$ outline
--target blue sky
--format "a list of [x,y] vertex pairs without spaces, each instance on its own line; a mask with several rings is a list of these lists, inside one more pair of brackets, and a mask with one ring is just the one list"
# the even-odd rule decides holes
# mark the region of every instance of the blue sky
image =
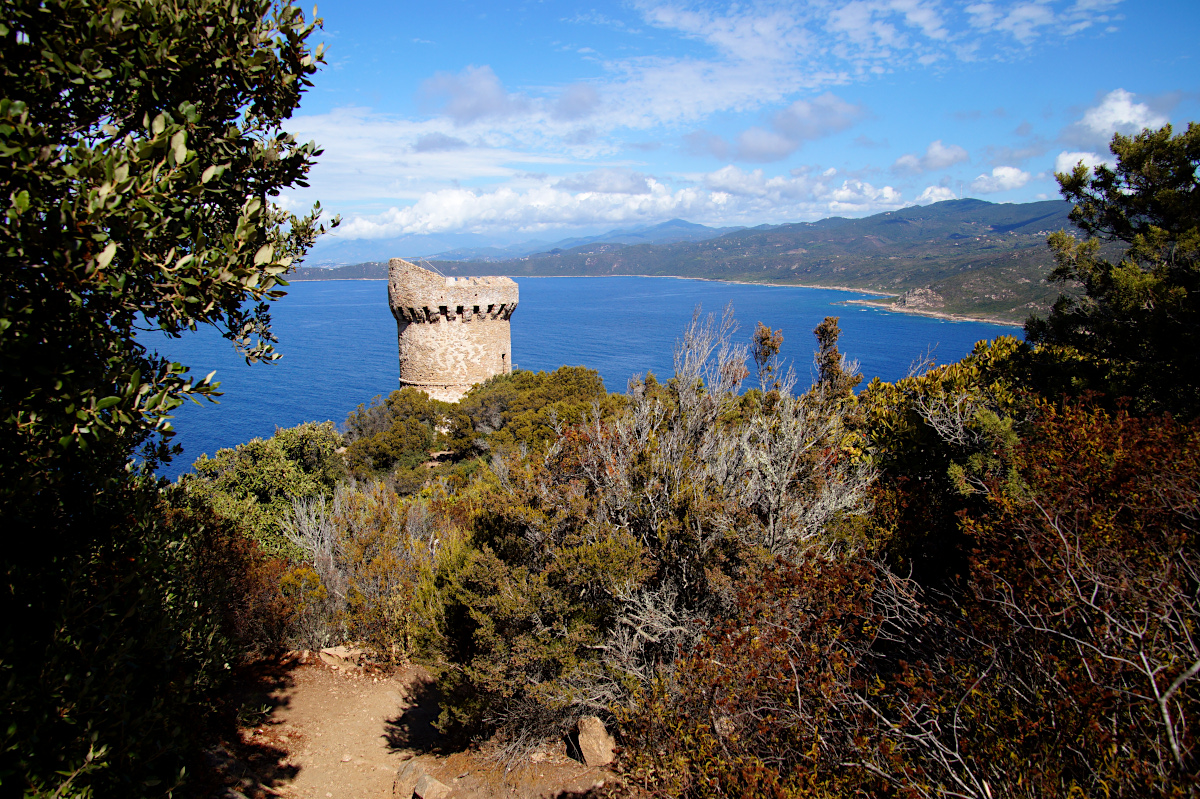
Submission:
[[660,2],[371,2],[340,0],[319,5],[328,60],[288,128],[325,147],[308,188],[286,195],[281,202],[298,211],[316,200],[345,219],[337,235],[342,240],[473,232],[501,242],[631,227],[679,217],[708,225],[751,225],[856,216],[965,195],[1002,203],[1057,198],[1053,172],[1077,161],[1103,159],[1111,133],[1200,119],[1200,3],[1094,0],[949,3],[932,0],[854,0],[847,2],[712,4]]

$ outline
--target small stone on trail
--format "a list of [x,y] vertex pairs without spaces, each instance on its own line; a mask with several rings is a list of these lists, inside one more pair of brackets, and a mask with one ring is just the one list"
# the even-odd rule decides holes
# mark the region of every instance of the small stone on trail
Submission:
[[350,762],[352,758],[350,754],[346,754],[342,756],[341,761],[342,763]]

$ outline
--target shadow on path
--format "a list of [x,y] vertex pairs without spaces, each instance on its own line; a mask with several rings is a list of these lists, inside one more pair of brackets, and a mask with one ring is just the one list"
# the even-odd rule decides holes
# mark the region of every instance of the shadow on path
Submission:
[[[306,661],[300,653],[289,653],[283,656],[265,658],[240,666],[235,673],[232,686],[213,736],[219,743],[201,753],[192,766],[194,776],[184,796],[225,796],[236,790],[250,799],[264,799],[273,795],[280,785],[294,780],[300,768],[288,762],[289,752],[272,739],[269,729],[279,723],[272,718],[275,711],[289,706],[288,691],[296,684],[292,672]],[[262,729],[263,735],[242,735],[246,728]]]
[[441,696],[433,679],[425,672],[414,675],[407,688],[405,700],[408,706],[400,716],[385,721],[385,736],[390,752],[411,751],[417,754],[445,754],[447,742],[445,736],[437,730],[434,724],[440,713]]

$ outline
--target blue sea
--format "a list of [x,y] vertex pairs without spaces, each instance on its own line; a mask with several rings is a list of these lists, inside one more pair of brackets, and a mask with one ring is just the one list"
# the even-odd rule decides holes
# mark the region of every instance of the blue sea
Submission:
[[[549,372],[563,365],[582,365],[598,370],[610,391],[624,391],[631,376],[651,371],[664,379],[672,374],[672,347],[697,307],[718,314],[732,301],[740,327],[738,335],[748,342],[757,321],[784,332],[783,357],[793,363],[805,386],[812,376],[813,330],[825,316],[840,316],[842,352],[859,361],[864,376],[893,380],[905,375],[913,361],[930,351],[939,364],[960,359],[980,340],[1021,333],[1017,328],[982,323],[949,321],[895,313],[844,303],[872,295],[836,290],[751,285],[669,278],[608,277],[600,278],[519,278],[520,303],[511,323],[514,367]],[[142,343],[187,366],[200,377],[215,369],[224,394],[218,403],[188,404],[177,410],[173,424],[185,452],[160,472],[175,479],[199,456],[306,421],[332,420],[340,424],[352,409],[398,387],[397,327],[387,305],[387,281],[315,281],[292,283],[287,296],[273,305],[274,329],[282,359],[247,366],[228,342],[209,329],[176,339],[146,334]]]

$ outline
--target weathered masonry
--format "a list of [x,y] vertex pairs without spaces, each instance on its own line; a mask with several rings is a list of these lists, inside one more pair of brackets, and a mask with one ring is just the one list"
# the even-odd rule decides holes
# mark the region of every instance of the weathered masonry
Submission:
[[432,398],[452,402],[460,400],[472,386],[498,374],[509,374],[512,368],[511,357],[510,318],[518,303],[518,285],[507,277],[481,277],[463,278],[445,277],[398,258],[389,260],[389,303],[398,326],[400,385],[413,387],[426,392]]

